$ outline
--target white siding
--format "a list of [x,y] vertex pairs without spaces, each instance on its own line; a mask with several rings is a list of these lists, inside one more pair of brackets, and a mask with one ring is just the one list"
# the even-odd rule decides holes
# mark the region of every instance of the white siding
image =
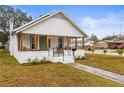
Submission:
[[[49,58],[48,54],[49,56],[48,51],[20,51],[22,52],[18,51],[18,50],[17,36],[16,35],[12,37],[10,38],[12,38],[11,43],[12,43],[11,46],[11,52],[10,50],[12,56],[13,55],[19,62],[19,63],[23,64],[21,63],[27,63],[28,62],[28,58],[31,58],[29,59],[33,60],[37,57],[39,60],[43,59],[44,56],[46,59],[50,59]],[[84,50],[78,50],[75,52],[75,55],[76,57],[81,56],[79,57],[84,56],[85,52]],[[58,40],[57,42],[58,38],[57,40],[58,37],[52,37],[54,36],[50,37],[52,40],[52,46],[55,46],[53,47],[57,46]],[[28,42],[29,36],[24,35],[26,36],[24,37],[28,39],[26,40],[28,41],[24,40],[25,44],[24,42],[24,45],[30,46],[26,44],[26,42],[29,44]],[[69,58],[68,53],[69,52],[65,51],[65,58],[69,59],[67,58]],[[53,54],[52,50],[51,49],[50,56],[51,57],[53,57],[52,53]],[[71,55],[70,58],[72,56],[72,52],[71,51]],[[68,61],[65,63],[71,62],[69,61],[65,60]],[[58,60],[53,60],[56,61]],[[66,45],[66,42],[65,43]]]
[[[41,60],[45,57],[47,61],[48,60],[52,58],[51,57],[53,58],[53,54],[51,49],[50,55],[49,57],[48,51],[25,51],[19,52],[21,51],[15,51],[14,53],[14,57],[18,60],[20,64],[25,63],[27,63],[29,58],[32,60],[36,59],[37,57],[40,61]],[[83,57],[84,57],[85,53],[85,51],[83,50],[76,50],[75,55],[76,57],[80,57],[78,56]],[[65,60],[67,64],[68,63],[72,61],[66,61],[68,58],[72,57],[73,59],[72,53],[71,51],[71,56],[66,55],[69,53],[65,50],[64,53],[65,51]],[[59,56],[58,59],[53,60],[53,62],[60,62],[65,63],[65,62],[62,61],[63,57],[62,56],[60,60]]]
[[18,45],[17,41],[18,43],[17,36],[18,35],[11,36],[10,34],[10,40],[9,49],[10,55],[14,55],[15,52],[18,51]]
[[25,63],[27,63],[29,58],[33,61],[34,59],[39,58],[37,59],[41,60],[44,58],[42,57],[48,58],[48,51],[25,51],[19,52],[21,51],[18,51],[14,52],[14,57],[18,60],[20,64]]
[[33,26],[28,28],[24,30],[23,29],[23,33],[39,34],[42,34],[47,35],[45,34],[52,35],[64,36],[79,37],[83,37],[84,35],[73,25],[65,18],[64,19],[63,15],[59,14],[55,15],[54,16],[47,19],[34,25]]

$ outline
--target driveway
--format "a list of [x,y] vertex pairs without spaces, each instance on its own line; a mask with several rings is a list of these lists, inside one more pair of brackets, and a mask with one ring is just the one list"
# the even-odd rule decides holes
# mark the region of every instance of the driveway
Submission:
[[100,69],[89,66],[84,65],[77,63],[72,63],[70,64],[66,64],[68,65],[75,68],[85,71],[89,72],[96,75],[109,79],[114,81],[119,82],[124,84],[124,76],[122,75],[121,75],[107,71]]

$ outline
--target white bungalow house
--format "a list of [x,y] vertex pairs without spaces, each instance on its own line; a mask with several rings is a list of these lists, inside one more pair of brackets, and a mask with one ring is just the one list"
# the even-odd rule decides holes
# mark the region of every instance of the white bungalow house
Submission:
[[[84,46],[84,37],[88,36],[79,28],[67,17],[63,11],[59,11],[59,12],[44,15],[39,18],[24,25],[15,29],[13,29],[13,25],[11,21],[10,28],[10,39],[9,48],[10,54],[16,58],[21,64],[24,63],[28,62],[29,57],[32,60],[36,58],[37,58],[40,60],[44,58],[47,60],[54,62],[71,63],[75,62],[74,61],[74,56],[78,56],[83,57],[84,55],[84,50],[82,49]],[[72,49],[75,50],[72,48],[76,48],[75,54],[73,56],[73,53]],[[78,39],[82,39],[82,42],[78,43],[77,42]]]

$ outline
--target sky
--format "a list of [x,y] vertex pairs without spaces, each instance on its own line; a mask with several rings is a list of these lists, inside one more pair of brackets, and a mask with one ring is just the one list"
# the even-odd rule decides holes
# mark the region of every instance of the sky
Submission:
[[118,5],[113,5],[105,6],[107,5],[102,6],[94,5],[75,5],[72,6],[72,5],[39,5],[14,5],[16,6],[11,6],[15,8],[15,9],[19,9],[25,12],[27,12],[27,14],[32,16],[34,20],[35,19],[37,18],[41,15],[43,15],[47,13],[51,13],[56,12],[61,10],[65,12],[68,17],[76,24],[89,36],[92,36],[90,35],[94,34],[100,39],[101,39],[106,36],[109,35],[124,34],[124,6]]

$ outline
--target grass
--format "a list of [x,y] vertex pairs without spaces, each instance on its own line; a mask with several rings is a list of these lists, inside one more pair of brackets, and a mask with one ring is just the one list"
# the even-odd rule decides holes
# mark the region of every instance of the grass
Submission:
[[99,54],[101,55],[97,54],[86,54],[86,58],[83,60],[77,60],[76,62],[87,65],[99,68],[113,72],[123,75],[124,75],[124,57],[114,56],[109,55],[105,55]]
[[35,86],[33,87],[42,86],[58,86],[56,87],[60,86],[62,87],[69,86],[67,87],[72,86],[99,86],[124,86],[124,85],[121,84],[116,82],[110,81],[112,80],[105,79],[101,77],[85,72],[71,67],[60,63],[52,64],[45,64],[29,66],[23,66],[19,64],[18,63],[16,59],[12,57],[7,53],[4,52],[0,50],[0,82],[0,86],[11,86],[26,87],[26,86],[30,87]]

